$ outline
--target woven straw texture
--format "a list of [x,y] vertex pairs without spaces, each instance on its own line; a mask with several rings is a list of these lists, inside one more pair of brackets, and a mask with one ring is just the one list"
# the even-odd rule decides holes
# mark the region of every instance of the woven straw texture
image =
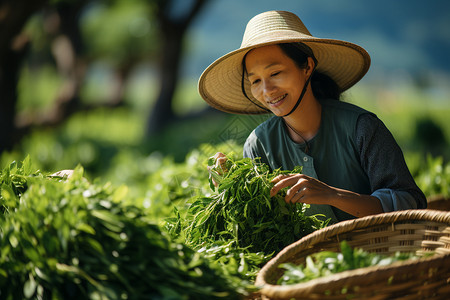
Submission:
[[[315,232],[290,245],[284,249],[261,269],[256,280],[256,285],[261,287],[260,293],[263,299],[446,299],[450,299],[450,212],[438,211],[428,210],[410,210],[387,213],[341,222]],[[296,264],[303,264],[307,256],[324,250],[339,251],[339,243],[345,239],[352,247],[358,247],[370,252],[391,255],[398,251],[414,253],[419,256],[431,253],[435,254],[420,259],[397,262],[388,266],[363,268],[344,272],[298,284],[285,286],[275,285],[282,274],[282,270],[278,266],[282,263],[288,262]],[[342,294],[343,287],[347,289],[346,293]]]

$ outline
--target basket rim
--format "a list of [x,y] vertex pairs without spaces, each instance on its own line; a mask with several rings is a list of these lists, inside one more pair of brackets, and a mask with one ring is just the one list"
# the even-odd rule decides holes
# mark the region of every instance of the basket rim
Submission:
[[367,275],[377,273],[379,276],[380,271],[387,272],[390,270],[401,268],[407,269],[412,265],[418,266],[426,261],[428,266],[431,264],[440,266],[443,259],[446,263],[450,263],[450,254],[436,254],[431,257],[418,260],[408,260],[391,264],[387,266],[374,266],[347,271],[320,278],[315,279],[302,283],[290,285],[277,285],[266,282],[266,277],[273,271],[277,269],[279,264],[285,262],[283,259],[288,258],[306,249],[310,249],[316,244],[334,236],[370,226],[388,224],[409,220],[428,221],[450,225],[450,212],[425,209],[413,209],[407,210],[383,213],[340,222],[318,230],[310,234],[287,246],[261,268],[256,278],[255,285],[260,288],[260,293],[264,295],[271,296],[283,294],[289,290],[299,293],[303,290],[307,293],[311,293],[312,290],[329,285],[330,281],[343,283],[362,278],[367,279]]
[[260,293],[267,296],[276,298],[287,292],[295,292],[295,296],[307,296],[313,293],[321,292],[326,290],[330,290],[330,283],[338,285],[341,287],[350,286],[354,286],[355,282],[363,280],[365,285],[369,284],[374,281],[387,280],[391,275],[391,271],[395,269],[398,272],[407,271],[413,268],[418,267],[423,264],[426,264],[427,268],[434,267],[441,267],[447,265],[450,267],[450,254],[438,254],[428,258],[414,259],[410,259],[403,261],[398,261],[385,266],[373,266],[345,271],[327,276],[314,279],[306,282],[288,285],[277,285],[267,284],[261,287]]

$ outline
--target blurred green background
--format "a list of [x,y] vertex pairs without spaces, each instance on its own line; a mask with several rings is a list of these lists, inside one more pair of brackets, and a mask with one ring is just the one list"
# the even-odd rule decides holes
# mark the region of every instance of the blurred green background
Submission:
[[[371,68],[364,79],[344,95],[344,99],[374,112],[386,123],[403,150],[410,170],[427,195],[449,193],[450,124],[447,120],[450,115],[450,60],[446,57],[450,51],[450,2],[406,0],[392,1],[325,0],[311,1],[291,0],[287,1],[193,0],[189,1],[111,0],[61,0],[45,1],[3,1],[0,5],[0,19],[1,69],[0,84],[2,120],[1,158],[2,166],[30,155],[34,165],[46,172],[71,169],[81,163],[90,179],[131,184],[140,178],[166,170],[159,178],[165,177],[171,185],[177,173],[189,178],[189,169],[204,163],[198,159],[213,155],[219,148],[239,152],[246,137],[265,117],[227,115],[208,108],[197,92],[197,81],[202,71],[217,58],[239,47],[245,25],[252,16],[267,10],[288,10],[298,14],[313,35],[350,41],[365,47],[373,59]],[[147,193],[158,188],[156,183],[147,181],[136,193]]]

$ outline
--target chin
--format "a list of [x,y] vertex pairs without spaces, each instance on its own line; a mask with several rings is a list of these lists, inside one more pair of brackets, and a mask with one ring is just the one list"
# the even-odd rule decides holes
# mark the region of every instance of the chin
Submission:
[[270,109],[274,115],[279,116],[277,117],[282,117],[289,113],[292,109],[293,107],[288,108],[290,109]]
[[285,113],[278,111],[272,111],[272,113],[276,116],[281,117],[285,115],[287,113]]

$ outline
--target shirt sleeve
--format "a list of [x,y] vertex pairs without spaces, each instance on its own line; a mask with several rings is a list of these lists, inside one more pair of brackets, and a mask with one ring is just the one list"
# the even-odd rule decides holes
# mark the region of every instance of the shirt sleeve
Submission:
[[427,207],[426,197],[416,184],[407,166],[402,152],[392,135],[380,119],[371,114],[362,114],[359,118],[356,127],[356,144],[359,149],[361,164],[369,178],[372,192],[372,196],[377,197],[380,201],[384,211],[386,212]]
[[249,141],[249,139],[246,139],[248,140],[244,143],[243,152],[243,157],[245,158],[249,158],[254,159],[259,156],[256,152],[255,147],[254,146],[253,148]]
[[255,131],[253,131],[249,136],[244,144],[243,151],[243,157],[245,158],[249,158],[254,159],[259,158],[261,162],[262,162],[270,166],[269,161],[265,154],[265,152],[255,133]]

